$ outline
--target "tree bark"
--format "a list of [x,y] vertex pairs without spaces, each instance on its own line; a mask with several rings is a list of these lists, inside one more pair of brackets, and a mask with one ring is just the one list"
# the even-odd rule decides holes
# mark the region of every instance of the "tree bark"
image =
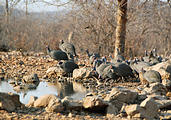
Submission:
[[118,4],[117,17],[117,21],[116,34],[115,49],[115,58],[118,54],[117,49],[118,49],[120,54],[124,56],[125,42],[126,30],[127,14],[127,1],[129,0],[118,0]]
[[28,0],[26,0],[25,3],[25,12],[27,18],[28,12]]
[[9,18],[9,7],[8,0],[6,0],[5,12],[6,20],[7,24],[8,22],[8,18],[9,20],[8,16]]

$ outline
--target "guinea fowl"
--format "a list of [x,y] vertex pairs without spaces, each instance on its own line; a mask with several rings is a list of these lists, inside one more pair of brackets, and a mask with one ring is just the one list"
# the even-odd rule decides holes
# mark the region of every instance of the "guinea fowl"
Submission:
[[60,49],[68,54],[72,54],[74,57],[77,56],[75,49],[75,46],[73,44],[66,42],[65,43],[62,39],[59,44],[59,47]]
[[158,58],[156,57],[158,56],[154,56],[154,54],[152,50],[150,53],[149,59],[151,60],[149,62],[153,65],[160,63],[159,62]]
[[105,63],[105,64],[108,63],[106,57],[107,56],[100,58],[102,59],[98,59],[96,58],[93,62],[93,70],[96,70],[96,67],[100,66],[100,64]]
[[68,60],[68,57],[66,53],[60,50],[51,50],[49,46],[45,47],[47,48],[47,52],[50,56],[52,59],[60,61],[58,60]]
[[140,73],[141,69],[147,68],[147,67],[151,66],[151,63],[143,61],[139,61],[136,59],[132,61],[131,60],[130,66],[136,73]]
[[147,84],[149,83],[153,83],[157,82],[161,83],[161,77],[160,73],[154,70],[150,70],[145,72],[143,69],[142,69],[140,73],[139,72],[139,76],[141,83],[146,84],[147,82]]
[[121,63],[119,62],[115,64],[114,63],[115,69],[115,71],[118,76],[126,78],[124,77],[135,77],[133,73],[133,71],[131,67],[125,63]]
[[99,79],[112,78],[112,79],[116,78],[117,75],[115,73],[113,67],[114,64],[108,62],[107,63],[105,59],[104,62],[102,58],[102,60],[100,59],[96,59],[93,64],[93,69],[98,73],[98,77]]
[[144,57],[142,57],[142,61],[147,62],[149,62],[150,61],[149,56],[149,54],[147,50],[145,50],[144,55]]
[[68,61],[61,62],[60,61],[59,66],[63,69],[67,76],[68,75],[69,75],[73,73],[73,70],[79,68],[79,66],[72,60],[66,60]]
[[94,53],[90,54],[87,48],[86,52],[89,58],[90,64],[93,64],[94,60],[101,57],[100,56],[98,53]]

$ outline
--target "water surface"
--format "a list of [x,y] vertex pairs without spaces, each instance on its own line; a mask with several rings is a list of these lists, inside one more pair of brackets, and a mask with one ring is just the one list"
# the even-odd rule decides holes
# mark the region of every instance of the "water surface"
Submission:
[[4,92],[6,93],[10,92],[18,94],[20,97],[20,101],[25,104],[27,104],[30,98],[30,96],[35,96],[39,97],[48,94],[53,94],[59,96],[60,98],[64,98],[66,96],[70,96],[72,98],[76,100],[80,100],[81,99],[86,95],[87,91],[82,85],[74,82],[72,84],[71,82],[61,83],[57,82],[59,83],[52,84],[47,82],[40,82],[37,87],[36,89],[28,90],[29,89],[24,90],[24,89],[19,92],[17,92],[13,90],[13,86],[6,81],[0,81],[0,92]]

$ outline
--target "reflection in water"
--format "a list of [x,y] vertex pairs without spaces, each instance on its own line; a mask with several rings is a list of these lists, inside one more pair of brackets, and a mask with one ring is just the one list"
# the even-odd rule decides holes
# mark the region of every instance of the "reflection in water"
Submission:
[[73,94],[74,92],[73,88],[73,84],[71,82],[67,82],[61,83],[57,82],[59,83],[56,83],[58,93],[58,97],[62,98],[61,99],[65,97],[65,96],[69,96]]
[[20,101],[25,104],[27,104],[31,96],[35,96],[39,97],[48,94],[53,94],[59,96],[60,98],[64,98],[65,96],[69,96],[74,99],[79,100],[83,98],[86,94],[87,92],[85,88],[80,84],[76,83],[73,84],[72,82],[58,83],[60,82],[53,84],[45,82],[40,82],[37,87],[36,89],[25,89],[19,92],[14,91],[12,86],[6,81],[0,81],[0,92],[10,92],[18,94],[20,97]]

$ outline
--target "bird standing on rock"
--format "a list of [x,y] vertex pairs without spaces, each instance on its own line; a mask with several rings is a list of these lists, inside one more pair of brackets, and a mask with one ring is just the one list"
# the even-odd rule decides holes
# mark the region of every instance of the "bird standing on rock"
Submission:
[[50,55],[51,58],[55,60],[59,60],[57,61],[62,60],[68,60],[68,57],[66,53],[60,50],[51,50],[49,46],[46,47],[48,55]]
[[60,49],[68,54],[72,54],[74,57],[77,56],[75,49],[75,46],[73,44],[66,42],[63,41],[65,40],[61,40],[59,44],[59,47]]

